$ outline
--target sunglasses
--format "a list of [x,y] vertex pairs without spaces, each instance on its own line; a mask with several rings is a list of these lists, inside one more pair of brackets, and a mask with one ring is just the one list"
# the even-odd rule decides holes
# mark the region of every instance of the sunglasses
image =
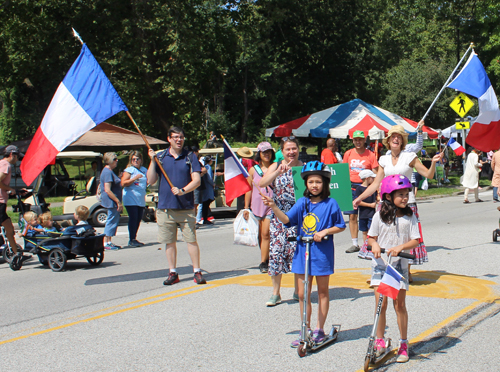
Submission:
[[285,142],[294,140],[297,138],[294,136],[290,136],[288,137],[284,137],[282,138],[282,142]]

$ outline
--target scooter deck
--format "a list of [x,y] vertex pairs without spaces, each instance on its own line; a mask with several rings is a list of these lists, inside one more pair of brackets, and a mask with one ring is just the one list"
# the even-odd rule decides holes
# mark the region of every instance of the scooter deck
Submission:
[[329,333],[325,338],[324,341],[318,344],[315,344],[309,349],[313,352],[327,345],[336,341],[338,337],[338,335],[340,331],[341,325],[333,325]]

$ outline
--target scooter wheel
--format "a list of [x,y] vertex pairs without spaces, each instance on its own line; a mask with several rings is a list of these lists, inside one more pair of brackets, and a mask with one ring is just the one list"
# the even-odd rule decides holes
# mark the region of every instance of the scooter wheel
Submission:
[[497,230],[494,230],[493,233],[493,242],[496,242],[497,241],[498,235]]
[[369,371],[369,367],[371,359],[369,356],[367,356],[365,357],[364,368],[364,372],[368,372]]
[[10,267],[13,271],[17,271],[21,269],[22,267],[22,256],[21,254],[17,254],[13,256],[11,261],[9,265],[10,265]]
[[301,357],[301,358],[305,356],[307,352],[306,345],[302,343],[298,346],[298,348],[297,349],[299,357]]

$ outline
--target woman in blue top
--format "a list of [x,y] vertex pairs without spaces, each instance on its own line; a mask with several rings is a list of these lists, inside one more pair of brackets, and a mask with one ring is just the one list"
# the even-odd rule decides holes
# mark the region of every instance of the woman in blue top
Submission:
[[123,188],[123,204],[127,210],[129,218],[128,224],[129,236],[129,241],[128,245],[134,247],[145,245],[136,239],[137,234],[145,207],[145,201],[147,182],[147,169],[142,166],[143,162],[142,154],[138,151],[131,151],[129,158],[129,162],[121,178],[121,185]]
[[[299,236],[314,236],[314,241],[310,247],[310,263],[309,272],[311,276],[307,293],[309,299],[307,311],[307,326],[310,327],[311,309],[310,297],[312,285],[312,276],[316,277],[319,301],[317,326],[313,334],[314,341],[319,344],[325,340],[325,334],[323,329],[329,309],[329,277],[334,271],[334,248],[333,239],[323,240],[325,236],[342,232],[346,227],[341,211],[335,199],[329,198],[330,192],[329,187],[331,176],[329,167],[318,161],[307,162],[303,167],[301,174],[306,186],[303,197],[285,214],[277,207],[272,198],[264,196],[263,200],[266,205],[270,206],[278,219],[288,227],[293,226],[299,226]],[[299,241],[292,261],[292,270],[299,278],[298,292],[300,304],[300,314],[303,314],[303,307],[305,264],[305,242]],[[292,342],[291,347],[297,347],[300,343],[300,338]]]
[[113,170],[117,167],[118,161],[117,155],[113,152],[108,152],[103,155],[103,162],[105,166],[102,171],[100,177],[101,192],[101,205],[105,208],[107,208],[107,219],[104,231],[105,235],[104,240],[104,248],[106,249],[115,250],[121,248],[111,242],[112,237],[115,236],[123,206],[121,202],[122,196],[121,180],[115,174]]

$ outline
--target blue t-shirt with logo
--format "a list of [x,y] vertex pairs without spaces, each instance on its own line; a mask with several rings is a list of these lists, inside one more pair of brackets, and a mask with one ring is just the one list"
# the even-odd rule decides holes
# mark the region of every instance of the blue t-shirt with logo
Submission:
[[[306,197],[302,197],[297,202],[286,214],[290,220],[286,227],[298,226],[300,236],[312,236],[317,232],[333,227],[344,228],[346,227],[341,211],[336,200],[332,198],[327,198],[317,203],[311,203],[310,199]],[[333,235],[329,235],[328,240],[324,240],[320,242],[312,242],[310,248],[310,260],[309,275],[316,276],[332,275],[334,271],[334,248]],[[292,267],[292,272],[299,274],[305,274],[305,242],[299,241],[293,258]]]
[[140,174],[142,177],[136,180],[129,186],[123,187],[123,206],[134,206],[145,207],[145,201],[147,182],[147,169],[144,167],[137,168],[133,166],[130,166],[123,171],[130,174],[131,179],[135,177]]

